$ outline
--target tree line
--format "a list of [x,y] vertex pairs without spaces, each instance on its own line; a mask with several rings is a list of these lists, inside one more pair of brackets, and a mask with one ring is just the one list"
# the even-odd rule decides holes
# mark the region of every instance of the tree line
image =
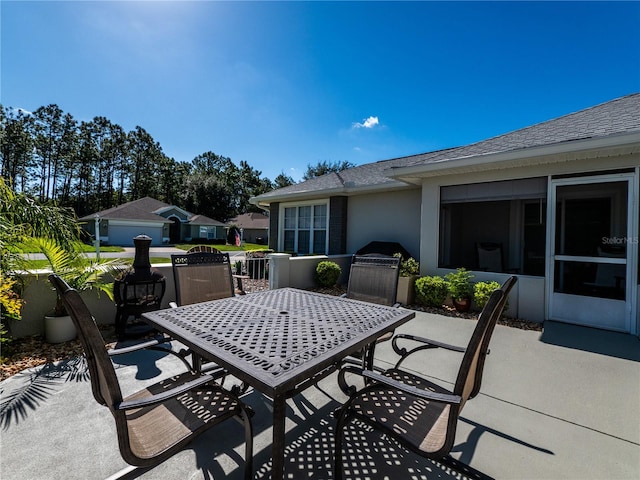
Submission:
[[[229,158],[208,151],[197,156],[191,161],[178,161],[165,155],[161,146],[144,128],[137,126],[130,133],[101,115],[89,121],[79,121],[54,104],[40,107],[32,113],[0,104],[0,146],[1,166],[0,175],[13,190],[33,197],[41,203],[73,208],[79,217],[147,196],[223,222],[239,214],[260,210],[248,202],[251,197],[295,183],[291,177],[281,173],[272,182],[243,160],[237,165]],[[336,162],[319,161],[315,166],[308,165],[303,180],[346,169],[355,166],[348,161]]]
[[295,183],[291,177],[281,174],[272,182],[243,160],[237,166],[231,159],[208,151],[189,161],[177,161],[164,153],[160,144],[143,128],[139,126],[129,132],[102,116],[80,122],[54,104],[38,108],[33,113],[0,105],[0,139],[1,175],[14,191],[27,194],[42,202],[73,208],[79,216],[106,209],[129,201],[148,196],[224,222],[238,214],[258,210],[250,203],[248,198]]

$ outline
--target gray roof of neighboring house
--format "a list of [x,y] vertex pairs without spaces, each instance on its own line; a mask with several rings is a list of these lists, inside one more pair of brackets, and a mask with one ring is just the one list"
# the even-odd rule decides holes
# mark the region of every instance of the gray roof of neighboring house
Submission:
[[[169,206],[169,205],[149,197],[146,197],[98,212],[97,213],[101,219],[116,219],[125,220],[152,221],[170,223],[170,221],[163,217],[154,213],[155,210]],[[94,213],[83,217],[79,219],[84,221],[93,220],[96,214]]]
[[640,93],[635,93],[561,117],[468,145],[361,165],[336,173],[332,173],[254,197],[254,201],[266,203],[290,197],[309,197],[325,195],[331,191],[340,191],[373,189],[412,188],[405,183],[389,177],[389,169],[416,166],[487,154],[513,151],[585,139],[601,138],[613,135],[640,131]]
[[240,228],[247,229],[269,229],[269,217],[265,215],[254,212],[250,213],[242,214],[232,219],[227,223],[230,225],[234,225]]
[[[144,197],[140,199],[125,203],[121,205],[97,212],[101,219],[112,219],[142,221],[154,221],[158,222],[171,223],[172,221],[154,212],[173,206],[169,204],[149,197]],[[214,226],[224,226],[224,223],[215,220],[203,215],[196,215],[185,211],[189,218],[188,223],[193,225]],[[81,221],[93,221],[96,214],[95,213],[80,218]]]

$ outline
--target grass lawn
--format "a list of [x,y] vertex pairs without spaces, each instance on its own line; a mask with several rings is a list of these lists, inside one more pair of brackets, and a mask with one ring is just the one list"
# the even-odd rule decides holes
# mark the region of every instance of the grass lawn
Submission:
[[[233,245],[215,245],[214,247],[223,252],[247,251],[264,250],[269,248],[264,245],[247,243],[240,247]],[[29,260],[26,267],[31,270],[35,270],[46,269],[49,265],[48,260]],[[171,257],[162,257],[150,256],[150,260],[151,264],[160,264],[171,263]],[[123,252],[125,248],[114,246],[101,246],[100,253],[111,252]],[[92,245],[80,244],[83,252],[88,253],[95,253],[95,249]],[[178,244],[174,247],[186,251],[194,246],[193,244]],[[133,258],[122,258],[123,261],[130,264],[133,262]],[[103,259],[104,262],[113,259]],[[38,253],[36,252],[25,252],[22,253]]]

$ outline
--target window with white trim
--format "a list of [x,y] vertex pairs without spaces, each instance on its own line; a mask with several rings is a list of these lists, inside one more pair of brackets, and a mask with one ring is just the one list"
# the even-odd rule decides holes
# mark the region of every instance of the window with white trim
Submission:
[[321,204],[292,206],[284,208],[283,237],[283,250],[287,252],[294,252],[300,254],[327,254],[328,208],[326,203]]

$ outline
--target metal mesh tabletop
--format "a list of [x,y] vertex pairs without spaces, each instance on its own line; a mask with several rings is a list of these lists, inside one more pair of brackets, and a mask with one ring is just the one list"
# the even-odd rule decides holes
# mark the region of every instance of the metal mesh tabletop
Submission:
[[145,318],[161,330],[167,332],[202,354],[220,363],[250,383],[259,382],[256,386],[267,393],[289,388],[302,379],[306,378],[372,340],[383,331],[387,331],[415,316],[410,311],[288,288],[284,288],[145,314]]

